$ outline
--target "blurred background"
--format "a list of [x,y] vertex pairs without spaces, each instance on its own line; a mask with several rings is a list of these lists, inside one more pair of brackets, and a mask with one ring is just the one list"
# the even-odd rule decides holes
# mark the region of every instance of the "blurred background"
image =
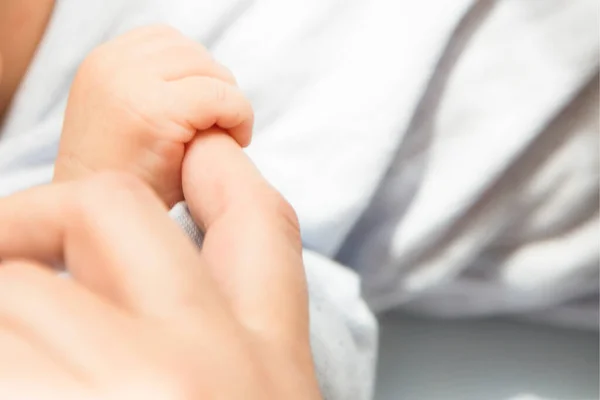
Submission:
[[598,399],[598,332],[588,332],[502,319],[491,319],[472,321],[451,321],[443,322],[395,313],[380,318],[381,329],[376,400],[426,399],[475,400],[555,400]]
[[[440,46],[435,61],[423,68],[403,59],[401,71],[415,77],[428,76],[394,158],[368,209],[355,226],[337,256],[366,276],[366,292],[372,306],[382,313],[376,400],[408,399],[515,400],[552,399],[556,400],[599,399],[598,342],[598,73],[599,2],[591,1],[481,1],[440,4],[407,5],[396,15],[398,23],[410,28],[398,42],[417,42],[418,50],[405,53],[410,59],[421,56],[427,47]],[[415,24],[430,24],[427,34],[409,35]],[[434,31],[447,22],[446,30],[434,39]]]
[[[303,224],[305,245],[358,271],[363,280],[363,293],[372,309],[381,317],[376,400],[535,400],[598,399],[599,164],[598,92],[599,2],[594,0],[530,0],[470,1],[432,1],[326,2],[328,6],[303,5],[304,25],[311,33],[288,37],[294,44],[286,62],[274,62],[262,78],[279,88],[273,93],[289,106],[295,129],[283,135],[280,110],[258,118],[256,143],[250,153],[265,173],[296,207]],[[311,70],[312,80],[300,74],[297,82],[288,79],[301,68]],[[256,82],[256,76],[246,78],[240,67],[240,82]],[[267,98],[256,86],[256,97]]]

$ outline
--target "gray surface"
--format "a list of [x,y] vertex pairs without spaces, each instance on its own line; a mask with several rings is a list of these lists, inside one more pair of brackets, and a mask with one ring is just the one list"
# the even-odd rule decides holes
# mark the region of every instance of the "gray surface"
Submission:
[[599,399],[599,357],[598,334],[590,332],[581,332],[508,321],[432,321],[396,314],[384,316],[381,320],[380,356],[378,370],[379,378],[376,391],[376,400],[511,400],[527,394],[550,400]]

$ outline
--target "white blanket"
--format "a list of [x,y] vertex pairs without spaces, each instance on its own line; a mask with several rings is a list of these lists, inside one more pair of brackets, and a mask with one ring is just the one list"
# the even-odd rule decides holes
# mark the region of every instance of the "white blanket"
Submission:
[[[355,231],[364,237],[381,237],[383,229],[393,236],[377,271],[367,269],[373,278],[369,280],[376,308],[405,303],[412,308],[445,316],[514,313],[597,329],[598,321],[598,1],[546,1],[475,2],[449,42],[446,52],[457,52],[439,63],[431,83],[441,76],[433,90],[425,94],[420,104],[424,116],[415,115],[401,149],[412,154],[400,153],[366,216]],[[347,258],[381,257],[373,252],[382,250],[371,240],[357,252],[349,251]],[[375,226],[373,221],[385,221],[386,216],[397,223],[394,228]],[[390,200],[407,211],[394,219]],[[395,187],[418,187],[412,194],[394,193]]]
[[[598,187],[598,94],[599,12],[597,0],[523,0],[446,2],[430,0],[406,5],[395,14],[396,24],[408,30],[388,42],[385,48],[403,50],[406,42],[423,45],[402,53],[402,63],[396,72],[417,83],[427,78],[427,86],[419,91],[419,98],[404,97],[398,104],[398,130],[389,134],[399,138],[395,156],[367,209],[338,253],[340,260],[359,269],[366,283],[366,294],[372,306],[379,310],[399,305],[440,316],[475,316],[495,314],[514,314],[582,327],[598,329],[598,266],[599,260]],[[438,32],[420,25],[430,23],[439,29],[451,22],[444,34],[429,42]],[[434,51],[439,52],[424,65],[418,62]],[[411,84],[393,89],[411,93]],[[410,122],[401,119],[409,109]],[[363,139],[362,152],[371,146]],[[443,44],[443,50],[432,44]],[[443,8],[453,7],[454,13]]]

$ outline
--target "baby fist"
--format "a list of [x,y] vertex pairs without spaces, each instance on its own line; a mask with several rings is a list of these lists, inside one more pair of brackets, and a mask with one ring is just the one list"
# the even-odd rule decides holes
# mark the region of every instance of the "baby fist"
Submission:
[[197,133],[216,126],[225,130],[243,147],[249,144],[252,132],[253,116],[251,105],[238,88],[232,74],[212,58],[204,47],[171,28],[164,26],[152,26],[137,29],[104,44],[92,52],[81,65],[70,91],[58,156],[55,165],[54,181],[77,179],[99,170],[115,170],[131,173],[142,179],[155,190],[168,207],[183,199],[181,183],[181,167],[187,144]]

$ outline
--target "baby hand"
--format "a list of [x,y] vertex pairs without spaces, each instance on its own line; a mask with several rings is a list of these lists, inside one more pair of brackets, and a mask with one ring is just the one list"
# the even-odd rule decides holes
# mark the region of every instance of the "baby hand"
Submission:
[[183,199],[181,183],[181,167],[187,143],[200,131],[216,126],[225,130],[243,147],[249,144],[252,132],[253,112],[249,102],[237,87],[235,79],[229,71],[212,59],[204,47],[171,28],[164,26],[151,26],[134,30],[95,49],[81,65],[71,88],[54,176],[55,181],[76,179],[100,170],[117,170],[130,173],[142,179],[155,190],[168,207]]

